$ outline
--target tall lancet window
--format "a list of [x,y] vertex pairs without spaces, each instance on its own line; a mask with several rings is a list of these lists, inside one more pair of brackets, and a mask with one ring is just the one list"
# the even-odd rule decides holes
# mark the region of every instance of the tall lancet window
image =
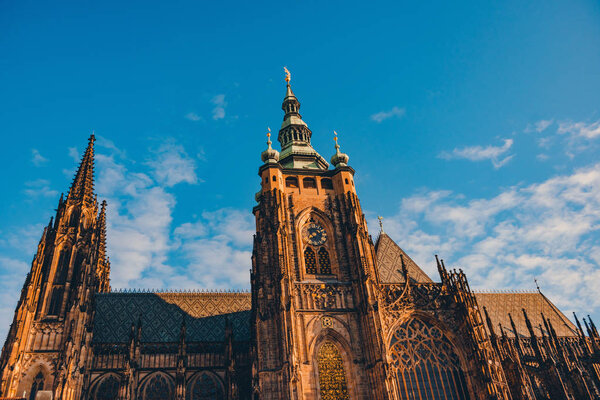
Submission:
[[331,264],[328,251],[323,247],[321,247],[318,252],[319,268],[320,275],[321,274],[330,274],[332,273],[331,268]]
[[317,267],[315,254],[311,247],[307,247],[304,252],[305,265],[307,274],[316,274],[317,272]]
[[320,398],[323,400],[342,400],[349,399],[349,395],[347,387],[347,381],[342,358],[337,347],[331,342],[327,341],[320,346],[317,357],[319,381]]
[[459,359],[451,343],[439,328],[419,319],[411,318],[396,329],[390,343],[390,366],[395,375],[395,389],[398,399],[407,400],[431,399],[436,400],[468,400],[469,396],[464,375],[460,365]]

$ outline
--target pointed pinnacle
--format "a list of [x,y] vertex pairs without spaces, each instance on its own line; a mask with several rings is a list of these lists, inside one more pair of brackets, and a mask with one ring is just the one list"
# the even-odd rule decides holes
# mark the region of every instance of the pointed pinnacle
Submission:
[[93,133],[89,139],[88,145],[82,159],[79,167],[67,196],[67,201],[74,202],[82,201],[88,205],[94,204],[94,147],[95,137]]

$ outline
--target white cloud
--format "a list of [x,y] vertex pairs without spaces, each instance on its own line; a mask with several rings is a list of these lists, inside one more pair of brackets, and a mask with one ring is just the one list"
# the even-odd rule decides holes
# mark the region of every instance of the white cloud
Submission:
[[501,158],[505,153],[509,151],[513,144],[513,139],[504,139],[504,142],[502,146],[492,146],[492,145],[484,147],[479,145],[453,149],[451,153],[445,152],[441,152],[437,157],[448,160],[457,159],[465,159],[471,161],[479,161],[490,160],[495,169],[501,168],[503,166],[512,159],[514,155],[509,155]]
[[37,180],[25,182],[25,186],[24,193],[31,199],[42,197],[53,197],[58,195],[57,191],[50,188],[50,181],[43,179],[37,179]]
[[574,122],[570,121],[560,122],[557,132],[560,134],[568,134],[574,137],[589,139],[594,139],[600,136],[600,120],[591,123],[579,122]]
[[38,150],[36,149],[32,149],[32,157],[31,162],[36,166],[40,166],[48,162],[48,159],[42,156]]
[[172,186],[184,182],[194,184],[199,181],[195,172],[196,166],[195,160],[189,157],[183,146],[176,144],[172,140],[163,143],[156,149],[153,150],[153,159],[147,163],[152,167],[154,176],[159,182],[168,186]]
[[[189,113],[185,115],[185,118],[192,121],[199,121],[203,119],[202,117],[194,112],[189,112]],[[223,110],[223,114],[224,116],[224,112]]]
[[[569,175],[558,176],[536,184],[508,188],[495,197],[469,200],[449,192],[432,191],[418,194],[403,200],[396,215],[385,217],[385,230],[434,278],[437,274],[432,256],[437,253],[448,261],[464,268],[472,285],[484,288],[533,289],[533,278],[537,277],[544,292],[565,311],[574,310],[593,312],[600,312],[600,299],[597,295],[597,283],[600,278],[600,249],[595,243],[600,227],[600,164],[580,169]],[[377,222],[370,221],[372,226]]]
[[75,147],[69,147],[68,149],[68,153],[71,158],[76,162],[79,163],[81,160],[81,158],[78,151]]
[[214,96],[212,100],[211,101],[215,106],[212,111],[214,120],[217,120],[225,118],[225,108],[227,104],[225,100],[225,95],[223,94],[219,94],[215,96]]
[[373,114],[370,118],[377,123],[380,123],[385,120],[395,117],[399,118],[405,115],[406,110],[404,108],[400,108],[396,106],[394,106],[391,110],[387,111],[383,111]]
[[532,124],[528,124],[526,128],[525,127],[525,132],[534,132],[541,133],[545,131],[548,127],[552,125],[554,121],[553,119],[548,119],[550,120],[540,120]]

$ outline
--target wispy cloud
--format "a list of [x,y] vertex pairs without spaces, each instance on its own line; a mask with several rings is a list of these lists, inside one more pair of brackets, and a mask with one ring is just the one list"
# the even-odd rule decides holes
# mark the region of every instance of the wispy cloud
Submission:
[[152,150],[153,156],[152,160],[148,162],[157,181],[170,187],[183,182],[194,184],[198,182],[198,178],[195,172],[196,166],[195,160],[189,156],[183,147],[170,139],[160,145],[158,148]]
[[391,110],[387,111],[382,111],[371,115],[370,119],[376,122],[376,123],[380,123],[387,119],[394,118],[394,117],[399,118],[405,115],[406,110],[404,108],[400,108],[396,106],[394,106]]
[[494,168],[497,169],[503,166],[512,159],[514,155],[503,156],[509,151],[513,144],[513,139],[504,139],[503,145],[499,146],[481,146],[477,145],[453,149],[451,152],[441,152],[437,157],[448,160],[457,159],[465,159],[471,161],[481,161],[490,160]]
[[[203,119],[201,116],[194,112],[189,112],[189,113],[185,115],[185,118],[191,121],[199,121]],[[223,111],[223,117],[224,115],[224,109]]]
[[549,119],[547,120],[540,120],[532,124],[528,124],[524,131],[527,132],[534,132],[541,133],[543,132],[549,127],[553,124],[554,120],[553,119]]
[[212,118],[215,120],[224,119],[225,117],[225,107],[227,106],[227,102],[225,100],[225,95],[223,94],[219,94],[215,96],[214,96],[211,101],[214,105],[215,106],[212,111]]
[[58,195],[57,191],[50,188],[50,181],[43,179],[36,179],[38,180],[29,181],[25,183],[25,187],[24,192],[29,199],[34,199],[40,197],[53,197]]
[[570,121],[560,122],[557,132],[560,134],[568,134],[574,137],[589,139],[594,139],[600,137],[600,120],[590,123],[582,122],[574,122]]
[[[600,278],[600,248],[594,239],[600,228],[600,163],[576,171],[569,175],[557,176],[535,184],[511,187],[490,198],[470,199],[449,191],[427,191],[402,200],[398,213],[385,219],[385,232],[400,240],[399,244],[434,277],[436,272],[432,256],[438,253],[448,261],[465,269],[472,284],[479,287],[520,289],[533,287],[533,278],[537,276],[544,292],[564,310],[581,310],[596,312],[600,310],[600,299],[597,295],[597,283]],[[372,227],[377,225],[373,217],[369,222]]]
[[40,166],[48,162],[48,160],[45,156],[44,158],[37,149],[32,149],[32,157],[31,162],[36,166]]

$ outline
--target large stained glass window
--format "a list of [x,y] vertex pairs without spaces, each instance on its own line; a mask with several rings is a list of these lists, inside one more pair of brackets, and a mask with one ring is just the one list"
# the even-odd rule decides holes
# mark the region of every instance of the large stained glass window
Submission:
[[221,400],[225,398],[221,386],[214,376],[212,376],[206,373],[203,373],[189,384],[186,396],[187,400]]
[[326,341],[321,346],[317,354],[320,395],[321,400],[342,400],[349,399],[347,385],[346,374],[344,370],[343,361],[338,349],[332,342]]
[[396,391],[399,399],[406,400],[419,400],[423,399],[442,400],[468,400],[469,396],[464,375],[461,369],[459,359],[451,343],[439,328],[419,319],[411,318],[396,329],[390,343],[390,352],[391,360],[390,365],[396,376]]
[[318,252],[318,256],[319,264],[320,274],[331,274],[331,264],[328,251],[323,247],[321,247]]
[[141,400],[174,400],[174,385],[172,379],[161,373],[152,375],[144,384],[140,391],[140,396],[138,398]]
[[118,398],[119,390],[119,379],[114,375],[108,375],[100,381],[94,393],[93,400],[114,400]]
[[307,247],[304,252],[304,256],[306,272],[308,274],[317,274],[317,266],[315,254],[311,247]]

